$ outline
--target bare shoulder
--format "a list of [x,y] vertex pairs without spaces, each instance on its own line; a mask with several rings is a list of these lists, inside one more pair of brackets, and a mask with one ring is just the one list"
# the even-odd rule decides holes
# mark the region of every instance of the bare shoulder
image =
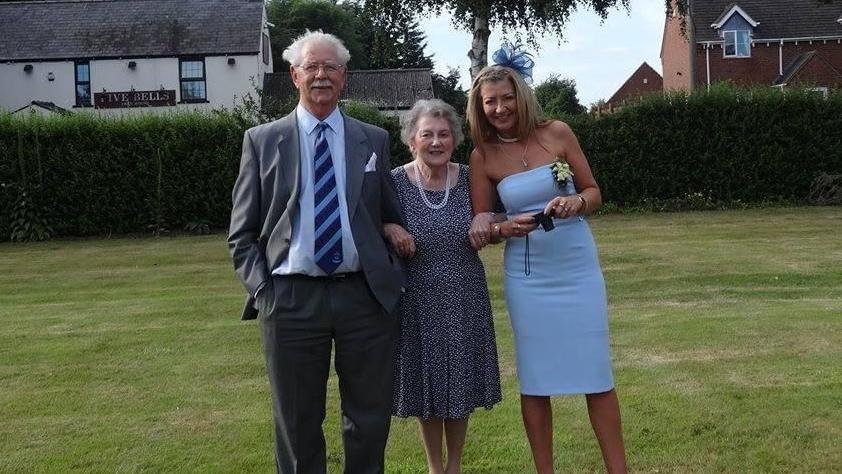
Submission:
[[564,122],[557,120],[552,120],[540,126],[536,129],[535,135],[540,144],[549,152],[557,156],[564,156],[567,147],[573,134],[569,126]]
[[471,152],[469,158],[469,165],[476,165],[474,164],[481,165],[485,163],[485,157],[480,147],[475,147]]
[[549,138],[559,140],[564,140],[574,136],[574,134],[570,126],[565,122],[558,120],[551,120],[545,127],[546,133],[551,137]]

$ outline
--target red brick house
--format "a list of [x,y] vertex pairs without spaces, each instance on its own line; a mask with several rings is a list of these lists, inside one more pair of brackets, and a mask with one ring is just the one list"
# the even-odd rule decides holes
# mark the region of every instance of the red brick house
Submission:
[[680,17],[675,14],[666,18],[661,50],[664,90],[691,90],[720,82],[727,81],[740,85],[767,85],[781,87],[798,84],[826,91],[830,88],[842,88],[842,2],[820,3],[815,0],[692,0],[686,20],[686,34],[682,34]]
[[613,109],[625,102],[652,93],[661,93],[663,90],[663,81],[661,75],[651,67],[648,63],[644,62],[615,93],[607,100],[605,105],[610,109]]

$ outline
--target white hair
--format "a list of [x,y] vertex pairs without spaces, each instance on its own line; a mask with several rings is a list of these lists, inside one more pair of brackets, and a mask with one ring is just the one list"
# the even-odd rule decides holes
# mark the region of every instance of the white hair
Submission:
[[453,107],[440,99],[420,99],[414,104],[412,108],[400,117],[401,131],[401,141],[409,146],[411,139],[417,131],[417,125],[421,118],[425,117],[440,118],[444,119],[448,122],[454,141],[454,146],[458,147],[463,140],[462,123],[461,119]]
[[282,54],[282,58],[294,66],[300,66],[302,59],[302,52],[307,45],[317,43],[334,48],[338,60],[343,66],[347,64],[350,59],[350,53],[339,38],[331,34],[323,33],[320,29],[315,31],[305,30],[305,33],[296,38],[291,45],[286,48]]

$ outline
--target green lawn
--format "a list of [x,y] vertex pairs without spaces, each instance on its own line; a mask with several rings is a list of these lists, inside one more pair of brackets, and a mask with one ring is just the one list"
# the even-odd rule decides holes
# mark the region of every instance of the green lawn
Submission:
[[[630,465],[636,472],[840,472],[842,461],[842,207],[609,216],[592,219],[609,290],[613,353]],[[233,274],[223,236],[63,241],[22,245],[0,245],[0,472],[133,471],[172,472],[268,472],[273,470],[269,398],[257,326],[238,321],[243,293]],[[480,411],[472,418],[464,461],[465,473],[521,473],[533,470],[520,419],[511,334],[501,295],[500,247],[484,252],[491,286],[504,386],[504,401],[491,411]],[[602,464],[581,397],[555,398],[556,465],[559,472],[599,472]],[[395,419],[387,455],[387,472],[423,473],[426,467],[415,421]],[[340,471],[339,423],[335,382],[332,378],[326,431],[332,473]]]

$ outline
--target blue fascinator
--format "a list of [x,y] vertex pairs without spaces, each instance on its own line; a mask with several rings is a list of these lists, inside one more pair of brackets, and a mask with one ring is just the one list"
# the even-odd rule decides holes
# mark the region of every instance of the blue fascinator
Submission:
[[524,50],[520,44],[514,45],[505,40],[499,49],[492,54],[492,59],[496,65],[507,67],[517,71],[522,77],[527,84],[532,84],[532,70],[534,66],[532,55]]

